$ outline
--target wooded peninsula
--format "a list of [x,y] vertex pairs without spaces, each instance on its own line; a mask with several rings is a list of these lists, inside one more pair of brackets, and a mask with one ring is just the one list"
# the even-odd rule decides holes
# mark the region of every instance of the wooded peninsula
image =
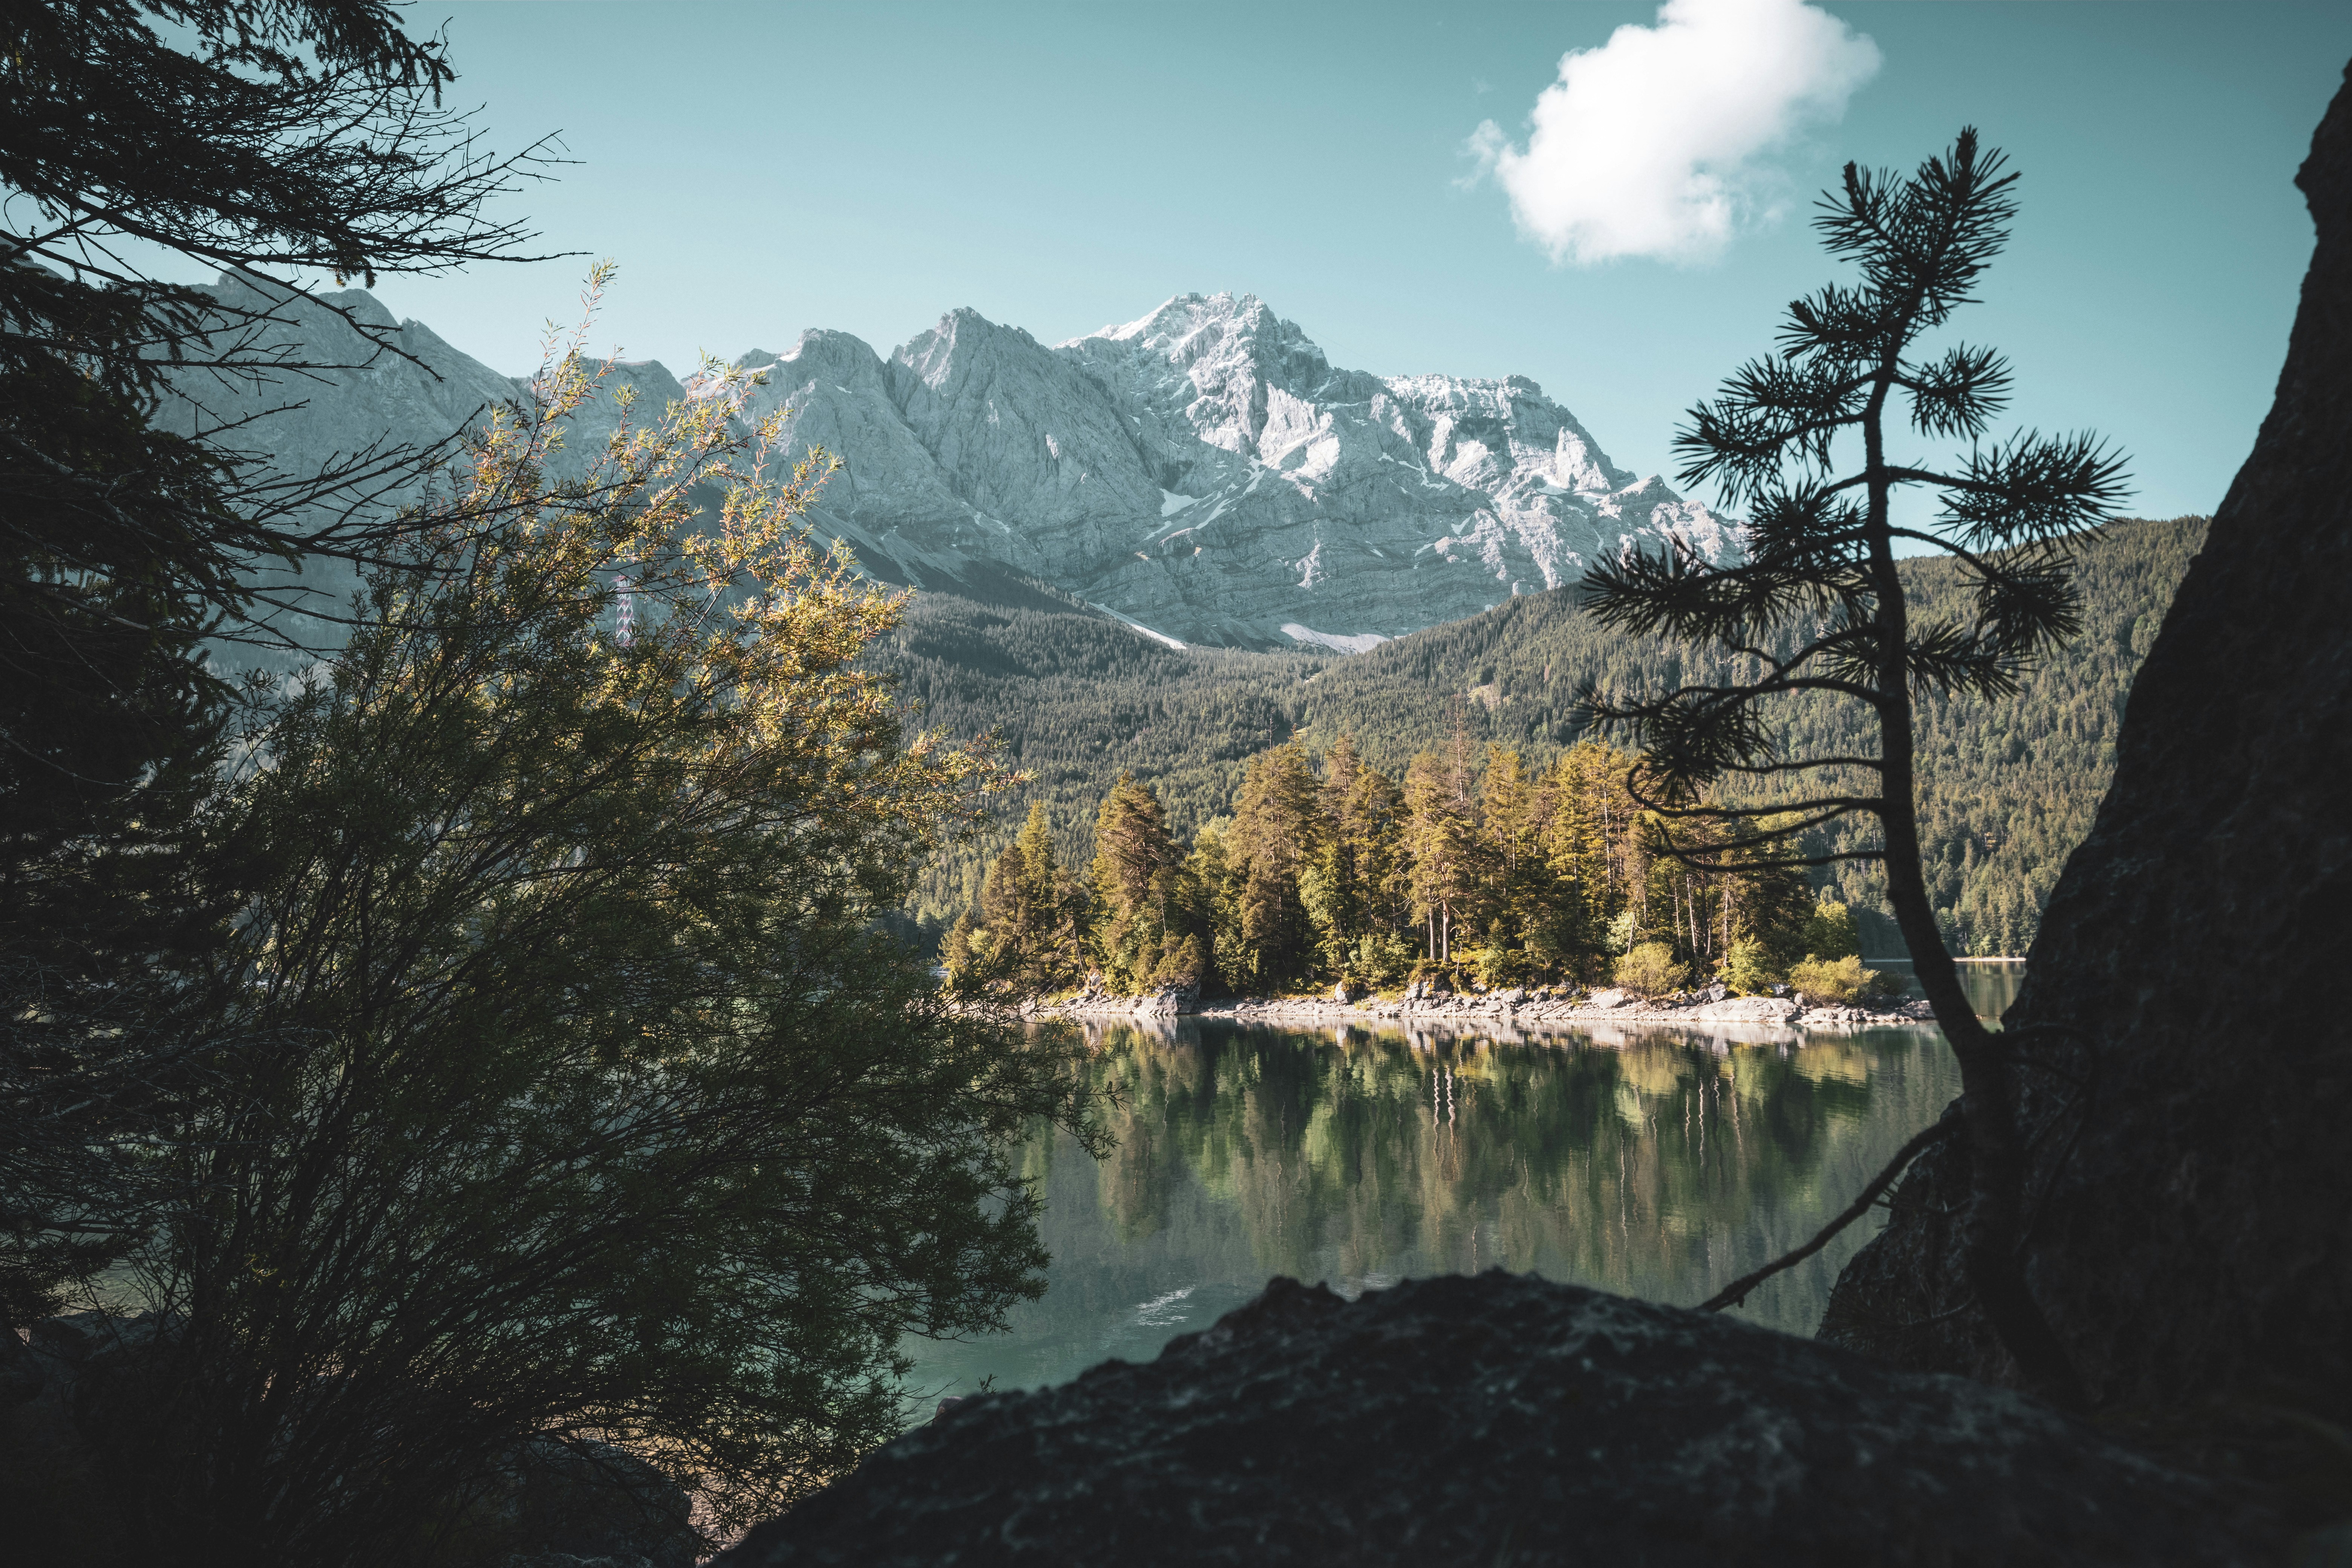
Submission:
[[1809,994],[1846,1001],[1875,982],[1858,962],[1859,929],[1843,904],[1817,900],[1804,872],[1778,860],[1775,847],[1717,831],[1711,841],[1738,870],[1699,870],[1665,850],[1660,823],[1628,787],[1636,759],[1598,742],[1580,742],[1538,771],[1517,751],[1490,742],[1481,755],[1459,728],[1447,748],[1415,755],[1400,782],[1365,762],[1346,735],[1318,760],[1294,740],[1249,759],[1234,816],[1203,823],[1186,849],[1173,835],[1154,789],[1122,774],[1097,811],[1094,860],[1082,877],[1060,862],[1043,802],[1033,805],[1024,829],[989,866],[977,908],[958,918],[942,948],[951,984],[963,993],[1032,995],[1091,983],[1129,994],[1172,987],[1262,994],[1336,985],[1355,994],[1424,979],[1449,989],[1609,980],[1650,995],[1706,977],[1746,994],[1790,982]]

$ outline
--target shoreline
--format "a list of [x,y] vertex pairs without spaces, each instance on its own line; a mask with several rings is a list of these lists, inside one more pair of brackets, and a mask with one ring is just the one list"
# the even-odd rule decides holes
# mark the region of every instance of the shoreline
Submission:
[[1677,1004],[1635,999],[1576,1001],[1506,993],[1389,1001],[1302,998],[1235,998],[1204,1005],[1171,994],[1134,997],[1082,995],[1061,1002],[1024,1003],[1020,1010],[1025,1017],[1076,1020],[1171,1022],[1179,1016],[1238,1023],[1296,1024],[1322,1026],[1357,1023],[1420,1026],[1474,1025],[1516,1030],[1546,1026],[1741,1027],[1798,1033],[1936,1025],[1933,1014],[1922,1000],[1882,1009],[1855,1005],[1801,1007],[1787,998],[1750,997]]

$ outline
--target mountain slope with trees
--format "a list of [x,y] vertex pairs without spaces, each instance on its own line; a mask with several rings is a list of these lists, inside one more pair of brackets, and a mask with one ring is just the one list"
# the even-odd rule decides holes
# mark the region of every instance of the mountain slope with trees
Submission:
[[[1538,771],[1583,736],[1574,702],[1584,681],[1620,694],[1671,684],[1690,650],[1664,640],[1612,634],[1579,607],[1570,590],[1516,597],[1488,613],[1402,638],[1352,658],[1170,648],[1049,590],[1008,581],[992,601],[920,594],[873,657],[898,675],[925,727],[956,737],[997,731],[1008,763],[1034,775],[983,835],[942,852],[925,874],[908,913],[933,937],[978,900],[985,869],[1039,801],[1065,866],[1087,865],[1097,809],[1122,772],[1154,788],[1175,837],[1189,843],[1203,823],[1234,814],[1248,758],[1295,736],[1320,753],[1348,735],[1366,763],[1401,779],[1415,753],[1444,748],[1458,721],[1472,742],[1506,744]],[[2112,523],[2083,541],[2075,570],[2084,598],[2084,632],[2025,679],[2021,695],[1995,705],[1967,698],[1923,700],[1918,710],[1919,810],[1931,894],[1953,950],[1977,955],[2021,954],[2032,944],[2049,888],[2088,826],[2112,769],[2115,735],[2132,679],[2181,576],[2204,540],[2204,518]],[[1828,888],[1859,912],[1869,953],[1897,956],[1903,950],[1867,869],[1845,868]],[[1790,708],[1791,742],[1815,752],[1864,744],[1862,731],[1826,702]],[[1919,557],[1899,568],[1916,613],[1932,617],[1965,590],[1953,563]]]

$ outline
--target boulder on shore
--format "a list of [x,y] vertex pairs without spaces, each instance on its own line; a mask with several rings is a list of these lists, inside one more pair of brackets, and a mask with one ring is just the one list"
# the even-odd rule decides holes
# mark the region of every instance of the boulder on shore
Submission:
[[1862,1356],[1727,1319],[1500,1272],[1412,1281],[1348,1302],[1325,1289],[1276,1279],[1261,1298],[1140,1365],[1111,1361],[1058,1389],[974,1398],[872,1455],[857,1471],[745,1538],[712,1568],[1024,1563],[1479,1564],[1577,1563],[1681,1565],[2252,1563],[2272,1554],[2265,1522],[2233,1510],[2210,1484],[2168,1471],[2026,1396],[1955,1377],[1900,1373]]

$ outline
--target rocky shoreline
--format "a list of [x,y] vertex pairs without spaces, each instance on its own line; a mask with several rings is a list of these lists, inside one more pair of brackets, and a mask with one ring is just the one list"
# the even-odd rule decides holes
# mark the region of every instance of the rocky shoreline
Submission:
[[1025,1003],[1023,1016],[1038,1018],[1170,1020],[1179,1016],[1257,1024],[1293,1024],[1321,1026],[1356,1023],[1386,1023],[1425,1027],[1574,1028],[1587,1026],[1763,1029],[1800,1032],[1934,1025],[1933,1012],[1924,1000],[1885,1005],[1814,1004],[1801,995],[1731,997],[1718,990],[1654,999],[1614,989],[1588,993],[1517,988],[1470,994],[1424,994],[1415,985],[1401,998],[1351,997],[1339,991],[1326,998],[1240,998],[1202,1005],[1196,993],[1177,987],[1143,996],[1121,996],[1089,991],[1064,999]]

